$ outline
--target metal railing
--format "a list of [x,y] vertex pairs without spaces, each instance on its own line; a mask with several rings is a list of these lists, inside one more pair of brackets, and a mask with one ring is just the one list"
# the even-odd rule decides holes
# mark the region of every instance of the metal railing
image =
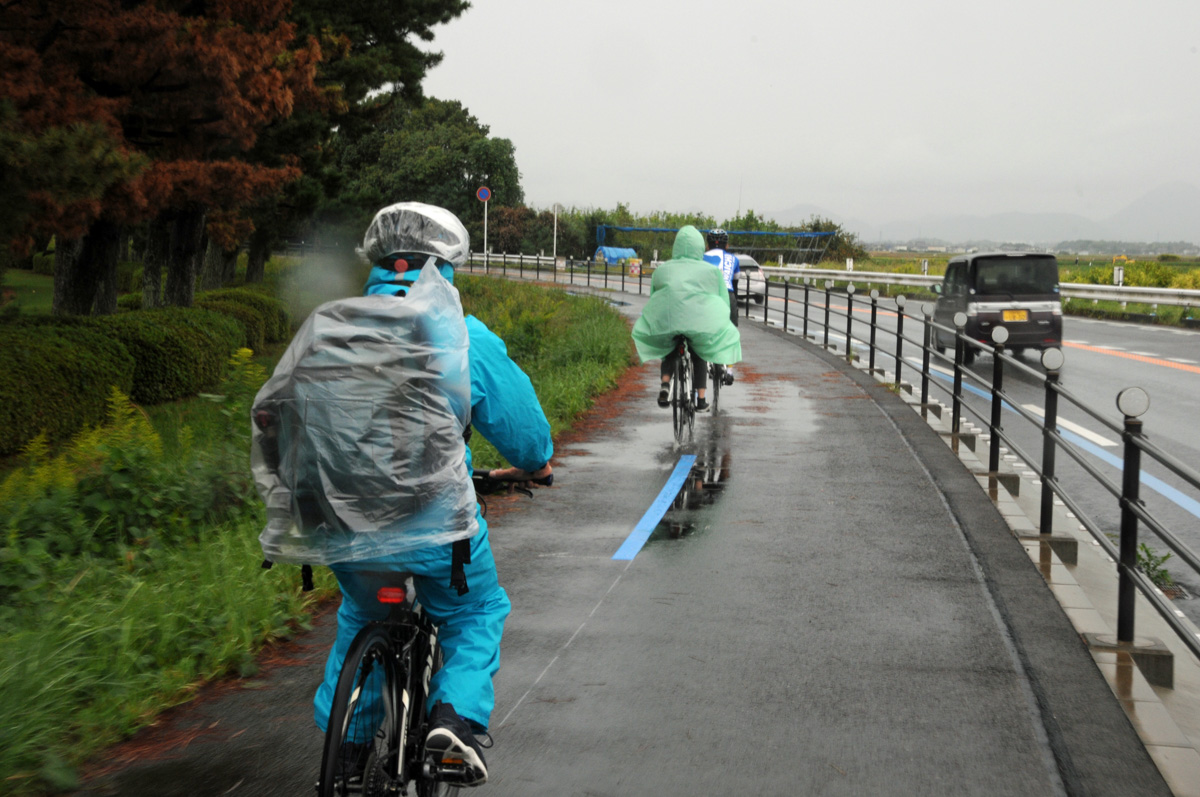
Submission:
[[[989,431],[988,469],[991,474],[999,474],[1002,443],[1039,477],[1041,487],[1038,536],[1049,543],[1053,532],[1053,501],[1058,498],[1118,566],[1117,641],[1131,646],[1134,641],[1136,592],[1141,592],[1192,653],[1200,657],[1200,638],[1137,565],[1139,525],[1143,525],[1196,573],[1200,573],[1200,557],[1147,508],[1139,495],[1143,456],[1159,464],[1192,488],[1200,492],[1200,472],[1151,442],[1143,432],[1140,417],[1150,405],[1145,391],[1137,387],[1121,390],[1116,404],[1123,417],[1116,422],[1068,390],[1060,381],[1064,358],[1060,348],[1044,350],[1041,370],[1029,366],[1006,351],[1007,329],[996,327],[990,346],[965,335],[966,315],[959,313],[952,328],[933,321],[933,303],[922,303],[919,316],[908,313],[904,296],[895,297],[896,331],[878,326],[879,292],[871,291],[867,338],[855,334],[855,287],[850,283],[838,297],[846,299],[845,311],[832,306],[834,280],[827,278],[821,287],[808,277],[799,285],[765,281],[761,320],[769,325],[772,312],[785,330],[794,329],[789,320],[801,317],[801,334],[808,339],[810,324],[821,325],[821,344],[830,350],[829,335],[835,324],[844,325],[847,361],[855,360],[855,342],[866,345],[869,373],[883,372],[875,364],[880,354],[892,360],[893,383],[899,390],[906,369],[919,380],[921,410],[931,408],[930,388],[933,384],[948,394],[951,408],[950,434],[961,435],[964,411],[973,416]],[[1066,401],[1120,437],[1124,447],[1119,485],[1099,470],[1059,429],[1059,401]],[[1113,542],[1076,498],[1069,494],[1056,475],[1056,454],[1065,453],[1118,502],[1120,517],[1118,544]],[[1040,417],[1004,392],[1005,369],[1014,369],[1044,385],[1044,406]],[[1000,422],[1004,405],[1038,429],[1042,440],[1040,456],[1024,450]],[[990,399],[987,416],[963,400],[964,382],[973,383]],[[993,356],[990,382],[965,366],[979,351]],[[952,388],[931,379],[931,362],[940,361],[953,369]],[[919,348],[922,362],[919,367],[902,357],[905,344]],[[954,340],[953,357],[938,350],[937,333]],[[921,325],[920,340],[905,335],[905,319]],[[894,351],[877,344],[879,333],[893,336]],[[809,303],[812,293],[823,294],[821,304],[815,308]],[[747,289],[742,295],[749,318],[752,297]],[[784,307],[772,309],[771,298],[782,299]]]
[[[1138,533],[1141,524],[1199,575],[1200,557],[1149,510],[1139,495],[1143,455],[1158,463],[1199,492],[1200,473],[1147,439],[1139,417],[1149,405],[1141,388],[1125,389],[1117,399],[1122,418],[1115,422],[1065,388],[1060,379],[1064,358],[1060,348],[1046,349],[1040,370],[1031,367],[1006,351],[1007,332],[999,329],[990,346],[964,334],[966,316],[960,313],[953,328],[933,321],[933,302],[921,303],[919,316],[909,313],[905,295],[895,297],[896,330],[879,326],[880,291],[856,299],[855,279],[883,282],[879,277],[897,277],[922,285],[941,278],[872,273],[772,268],[762,283],[762,296],[752,293],[748,279],[738,283],[745,316],[750,319],[753,305],[760,304],[763,324],[770,324],[772,312],[784,330],[798,330],[805,339],[817,340],[810,330],[819,324],[821,344],[831,350],[830,335],[835,323],[844,328],[847,361],[855,361],[855,343],[866,344],[868,373],[886,375],[882,362],[890,361],[894,389],[902,389],[906,369],[918,379],[921,411],[932,411],[931,386],[946,392],[951,404],[950,434],[960,436],[965,412],[973,416],[989,429],[988,469],[991,474],[999,475],[1002,442],[1038,477],[1041,486],[1038,538],[1052,542],[1055,498],[1061,501],[1118,567],[1117,640],[1132,646],[1136,619],[1135,593],[1140,591],[1189,650],[1200,658],[1200,638],[1137,565]],[[549,271],[553,282],[644,294],[653,269],[639,268],[636,273],[587,261],[564,261],[560,269],[547,257],[491,255],[488,269],[499,275],[546,280]],[[1121,437],[1124,445],[1120,485],[1106,476],[1059,430],[1059,400],[1066,401]],[[1121,527],[1116,545],[1058,479],[1056,460],[1059,451],[1067,455],[1118,502]],[[1003,386],[1006,369],[1013,369],[1043,384],[1044,400],[1040,417],[1009,397]],[[1039,456],[1024,450],[1001,423],[1001,408],[1006,406],[1037,429],[1043,445]],[[987,416],[963,400],[966,383],[975,383],[990,400]],[[992,355],[992,374],[990,382],[967,367],[968,356],[981,352]],[[855,301],[870,302],[867,338],[855,333]],[[951,388],[930,377],[936,361],[953,368]],[[938,349],[939,332],[955,340],[952,356]],[[905,345],[917,347],[921,353],[919,367],[904,358]],[[906,320],[920,325],[920,340],[905,333]],[[807,272],[798,280],[772,281],[771,276]],[[483,267],[483,254],[473,254],[468,266],[476,271]],[[836,309],[831,300],[835,295],[846,300],[846,310]],[[772,310],[772,300],[782,300],[782,307]],[[817,306],[812,303],[814,293],[823,299]],[[846,286],[835,294],[837,282]],[[879,341],[881,333],[892,340]],[[820,285],[813,274],[825,279]]]

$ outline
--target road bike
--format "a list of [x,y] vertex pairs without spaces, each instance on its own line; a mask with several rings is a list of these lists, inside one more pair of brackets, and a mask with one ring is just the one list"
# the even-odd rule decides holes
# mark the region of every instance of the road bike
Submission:
[[674,433],[677,444],[691,440],[694,432],[694,422],[696,410],[696,403],[691,356],[687,339],[681,335],[675,338],[674,345],[675,356],[672,377],[672,391],[670,399],[672,411]]
[[[356,636],[343,663],[333,698],[317,790],[319,797],[415,795],[419,797],[445,797],[458,794],[464,763],[426,749],[425,742],[429,730],[428,707],[430,677],[442,666],[442,653],[438,640],[438,628],[419,603],[411,572],[362,572],[380,604],[388,607],[388,617],[368,624]],[[528,489],[488,476],[486,471],[477,471],[472,478],[478,497],[509,488],[532,496]],[[549,486],[553,481],[553,475],[537,482]]]

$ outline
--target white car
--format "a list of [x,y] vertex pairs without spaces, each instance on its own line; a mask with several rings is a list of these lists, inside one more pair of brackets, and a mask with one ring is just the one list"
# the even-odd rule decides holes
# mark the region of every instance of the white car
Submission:
[[762,268],[754,258],[748,255],[738,253],[740,271],[736,283],[736,292],[739,301],[743,300],[748,291],[750,296],[756,303],[760,304],[764,301],[765,289],[765,277]]

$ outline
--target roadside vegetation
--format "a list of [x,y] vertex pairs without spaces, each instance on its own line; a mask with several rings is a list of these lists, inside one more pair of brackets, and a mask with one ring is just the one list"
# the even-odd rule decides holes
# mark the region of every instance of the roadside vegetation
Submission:
[[[244,347],[232,352],[221,382],[208,393],[143,407],[111,387],[103,398],[107,419],[55,444],[37,436],[17,455],[0,461],[0,779],[5,792],[24,796],[77,787],[77,767],[98,751],[149,723],[164,709],[189,699],[203,683],[231,675],[253,674],[257,653],[266,645],[307,628],[314,607],[338,591],[328,572],[318,568],[316,591],[301,593],[298,568],[280,566],[263,572],[257,537],[265,520],[249,472],[249,405],[286,345],[278,342],[253,353]],[[556,434],[563,432],[631,363],[628,326],[602,301],[529,285],[462,276],[457,280],[466,308],[508,341],[510,354],[529,373]],[[271,261],[262,290],[286,297],[296,322],[323,299],[347,294],[346,285],[362,286],[358,274],[332,281],[294,261]],[[471,445],[480,466],[503,465],[496,451],[477,434]],[[39,285],[16,287],[19,301]],[[40,311],[22,300],[20,316]]]

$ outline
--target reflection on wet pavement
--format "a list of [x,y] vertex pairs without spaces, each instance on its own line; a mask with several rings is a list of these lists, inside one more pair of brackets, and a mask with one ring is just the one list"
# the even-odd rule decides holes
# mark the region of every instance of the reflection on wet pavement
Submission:
[[694,442],[696,461],[686,480],[652,535],[651,539],[665,537],[676,539],[689,535],[697,529],[705,529],[712,523],[707,508],[712,506],[725,488],[730,477],[732,457],[729,444],[730,421],[728,417],[715,416],[703,428],[703,437]]

